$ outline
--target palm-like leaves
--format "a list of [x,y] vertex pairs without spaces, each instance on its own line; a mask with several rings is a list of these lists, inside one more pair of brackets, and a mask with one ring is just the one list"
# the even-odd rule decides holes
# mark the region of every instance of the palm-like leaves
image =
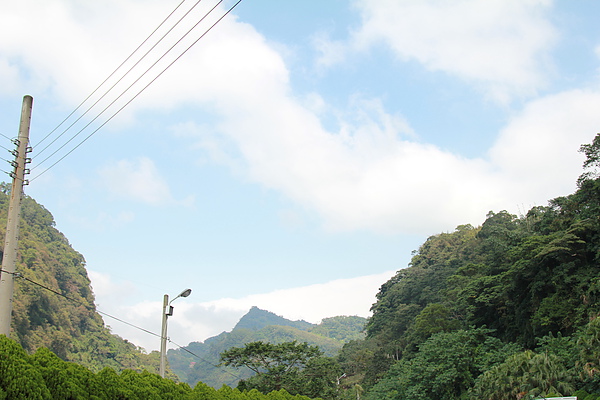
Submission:
[[571,377],[568,371],[557,356],[545,353],[537,354],[531,351],[526,351],[510,357],[503,363],[492,368],[479,377],[471,393],[473,399],[498,400],[519,400],[536,396],[544,396],[549,393],[571,393],[574,389],[570,383]]

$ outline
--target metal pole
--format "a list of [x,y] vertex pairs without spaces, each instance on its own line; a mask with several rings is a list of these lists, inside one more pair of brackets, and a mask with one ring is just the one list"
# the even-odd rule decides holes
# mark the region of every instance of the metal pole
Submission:
[[160,375],[163,379],[165,377],[166,361],[166,353],[167,331],[167,323],[168,311],[167,309],[169,305],[169,298],[168,294],[165,294],[164,297],[162,311],[162,328],[161,333],[160,356]]
[[3,273],[0,273],[0,334],[4,334],[8,337],[10,333],[14,283],[18,244],[19,225],[25,170],[25,166],[27,161],[26,156],[28,149],[31,114],[33,103],[33,98],[27,94],[23,99],[17,149],[16,159],[13,164],[14,170],[11,175],[13,179],[10,196],[3,257],[2,262],[2,269]]

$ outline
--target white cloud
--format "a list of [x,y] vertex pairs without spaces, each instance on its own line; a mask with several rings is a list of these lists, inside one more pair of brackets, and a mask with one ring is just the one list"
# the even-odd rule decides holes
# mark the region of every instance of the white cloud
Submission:
[[217,308],[244,309],[254,306],[265,309],[293,320],[305,320],[312,323],[318,323],[324,318],[339,315],[357,315],[365,317],[370,316],[370,308],[375,302],[375,296],[381,285],[394,275],[395,271],[387,271],[383,273],[348,279],[339,279],[325,283],[290,289],[279,290],[264,294],[251,295],[240,299],[222,299],[207,303]]
[[[203,341],[224,331],[230,331],[241,317],[253,306],[270,311],[291,320],[302,319],[312,323],[318,323],[324,318],[342,315],[357,315],[366,317],[370,315],[370,307],[376,300],[376,295],[381,285],[394,275],[395,271],[388,271],[383,273],[348,279],[340,279],[325,283],[261,294],[252,295],[237,299],[228,298],[202,303],[193,303],[193,294],[189,298],[177,300],[174,304],[174,316],[169,318],[169,338],[179,345],[186,345],[193,341]],[[155,332],[160,332],[160,312],[162,305],[161,301],[143,302],[129,306],[123,306],[123,298],[119,297],[119,287],[114,287],[108,276],[91,272],[92,283],[95,290],[98,303],[105,306],[99,309],[137,326]],[[148,350],[157,349],[159,345],[158,338],[133,327],[105,317],[105,323],[112,326],[113,332]],[[110,290],[103,289],[110,286]]]
[[88,270],[87,272],[92,284],[91,284],[96,300],[97,306],[101,309],[113,309],[119,305],[129,300],[133,296],[135,296],[137,291],[134,284],[130,282],[114,282],[110,275],[93,270]]
[[[509,120],[498,141],[487,157],[469,159],[443,150],[433,145],[419,142],[408,123],[400,116],[387,114],[379,102],[359,99],[350,113],[340,113],[339,131],[327,130],[319,120],[324,108],[314,101],[299,100],[291,94],[281,63],[268,49],[258,50],[267,44],[257,35],[252,43],[258,53],[271,55],[256,62],[254,57],[225,65],[214,59],[214,68],[230,70],[231,85],[242,88],[234,98],[227,92],[211,92],[223,121],[218,127],[222,134],[237,145],[236,156],[240,155],[246,164],[246,173],[255,181],[281,192],[298,203],[317,211],[329,229],[352,230],[366,229],[387,232],[405,232],[425,234],[442,230],[450,230],[462,223],[480,224],[488,211],[506,209],[515,212],[517,207],[539,204],[573,189],[580,167],[577,148],[593,138],[592,126],[596,120],[589,102],[597,94],[575,91],[541,98],[526,104],[524,111]],[[540,18],[539,8],[545,8],[545,2],[530,2],[520,6],[512,1],[506,7],[496,1],[489,11],[482,12],[484,24],[473,14],[466,25],[471,29],[452,38],[451,46],[458,46],[459,40],[482,36],[477,32],[494,18],[507,20],[508,26],[490,26],[491,41],[506,37],[507,42],[497,43],[502,57],[518,60],[514,64],[494,67],[491,74],[485,60],[491,50],[485,50],[483,41],[465,45],[483,60],[474,72],[464,71],[465,76],[505,87],[509,91],[538,87],[539,57],[553,37],[552,29]],[[544,158],[550,154],[536,151],[541,146],[523,146],[528,140],[541,141],[540,133],[551,127],[553,157],[570,152],[567,157],[561,156],[560,163]],[[253,71],[252,77],[266,86],[263,90],[246,90],[245,69]],[[523,55],[500,51],[518,45]],[[518,36],[527,29],[535,31],[523,41]],[[460,71],[461,63],[453,67],[452,60],[447,60],[449,67]],[[273,71],[279,71],[279,78],[268,80]],[[466,3],[460,1],[458,8],[465,12]],[[451,16],[458,12],[452,8],[444,11]],[[430,44],[435,48],[446,45],[442,42]],[[391,4],[389,13],[393,15],[397,10]],[[440,30],[440,39],[448,35]],[[437,19],[444,12],[434,12]],[[580,133],[576,136],[572,134],[573,128]],[[537,119],[540,129],[533,125]],[[539,106],[548,103],[553,107]]]
[[537,99],[529,103],[509,120],[487,157],[469,159],[428,144],[402,138],[410,138],[410,127],[400,119],[390,116],[380,109],[374,110],[364,105],[364,118],[342,121],[339,132],[326,131],[315,114],[289,97],[265,98],[265,103],[248,100],[242,113],[238,107],[225,115],[227,123],[222,125],[223,133],[234,141],[248,166],[246,171],[254,180],[283,193],[300,204],[316,210],[330,229],[354,230],[361,229],[389,232],[408,232],[424,234],[454,229],[457,225],[465,223],[480,224],[488,211],[507,209],[515,213],[517,207],[545,204],[550,198],[570,193],[581,170],[581,157],[576,151],[582,143],[589,143],[593,138],[600,119],[596,113],[599,93],[574,90]]
[[319,54],[319,56],[316,61],[317,67],[322,68],[327,68],[340,63],[344,61],[348,56],[349,49],[347,44],[340,41],[331,40],[327,33],[320,33],[313,36],[312,43]]
[[146,157],[141,157],[133,161],[127,160],[121,160],[104,167],[99,171],[103,183],[113,195],[122,198],[126,198],[152,205],[163,205],[175,202],[165,179],[161,177],[159,172],[152,160]]
[[[503,179],[514,183],[514,187],[521,193],[527,193],[530,199],[548,200],[554,197],[571,193],[575,188],[576,178],[581,174],[584,157],[578,150],[581,144],[591,143],[600,126],[600,117],[597,111],[600,107],[600,93],[595,91],[573,90],[538,99],[527,104],[510,122],[501,132],[496,142],[490,151],[490,159],[495,168],[502,171]],[[525,204],[530,207],[535,204]]]
[[[507,102],[515,96],[529,96],[545,85],[548,74],[547,51],[552,47],[557,35],[554,28],[544,16],[551,3],[547,0],[498,0],[480,1],[466,0],[444,1],[424,1],[368,0],[354,2],[362,17],[362,25],[352,36],[344,51],[363,51],[378,43],[384,43],[403,61],[415,60],[431,71],[441,71],[462,79],[479,87],[491,98],[501,102]],[[330,65],[343,59],[341,55],[343,44],[329,42],[322,38],[316,42],[322,54],[319,64]]]
[[10,95],[14,95],[18,94],[18,88],[20,87],[19,80],[19,71],[17,67],[9,62],[8,60],[0,58],[0,76],[5,78],[3,79],[4,83],[3,88],[4,93]]
[[[378,100],[356,99],[348,111],[326,109],[318,95],[297,97],[290,87],[288,70],[281,55],[254,28],[231,17],[225,18],[213,32],[153,85],[150,90],[132,104],[134,108],[165,110],[182,104],[214,112],[208,134],[200,132],[197,145],[219,162],[235,168],[253,181],[280,192],[297,203],[319,213],[325,226],[332,229],[432,234],[465,223],[480,224],[488,211],[541,203],[573,186],[580,166],[576,148],[592,138],[594,93],[575,91],[532,101],[506,125],[488,158],[469,159],[420,141],[402,115],[390,115]],[[556,34],[544,17],[549,1],[423,2],[366,1],[357,5],[363,16],[363,27],[352,37],[357,47],[383,40],[402,58],[417,60],[431,70],[444,71],[482,85],[497,97],[528,93],[543,85],[543,59]],[[76,97],[70,91],[61,97],[75,98],[89,90],[89,86],[68,85],[104,75],[96,69],[85,69],[87,64],[103,63],[116,65],[138,41],[128,31],[147,32],[156,25],[138,19],[139,5],[133,2],[116,2],[109,7],[53,1],[41,8],[53,14],[59,32],[49,29],[43,40],[81,40],[84,51],[74,65],[65,64],[61,56],[42,52],[38,61],[36,51],[29,51],[20,62],[55,83],[56,90],[78,90]],[[150,159],[122,160],[100,171],[112,193],[149,204],[160,205],[174,202],[169,186]],[[169,11],[159,2],[151,2],[143,12],[159,21]],[[339,130],[326,129],[320,119],[325,111],[339,117]],[[41,44],[25,36],[26,49],[36,50]],[[110,7],[114,29],[105,30]],[[552,132],[552,142],[544,143],[544,131]],[[79,20],[65,17],[70,13],[80,13],[84,17]],[[574,125],[580,125],[581,136],[572,136]],[[535,152],[543,145],[552,147],[552,152]],[[543,158],[550,154],[561,163]],[[190,126],[191,122],[181,121],[180,127]],[[573,121],[584,113],[583,122]],[[13,53],[19,50],[6,44]]]
[[[441,229],[452,229],[466,220],[478,224],[490,208],[503,207],[505,185],[498,183],[489,164],[482,160],[468,160],[444,151],[434,146],[401,139],[412,132],[405,122],[367,104],[362,109],[365,117],[342,123],[340,132],[327,132],[315,115],[288,97],[280,97],[274,107],[263,107],[261,102],[247,102],[246,108],[253,110],[228,115],[222,131],[235,141],[248,166],[248,174],[256,181],[282,192],[299,203],[318,211],[330,229],[370,229],[379,231],[428,233]],[[274,99],[264,99],[270,103]]]

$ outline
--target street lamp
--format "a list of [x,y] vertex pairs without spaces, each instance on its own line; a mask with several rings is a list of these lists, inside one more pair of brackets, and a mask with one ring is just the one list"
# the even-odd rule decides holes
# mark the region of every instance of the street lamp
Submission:
[[191,290],[189,288],[180,293],[180,294],[170,301],[168,294],[164,294],[162,317],[161,343],[160,350],[160,375],[163,379],[165,377],[166,357],[167,328],[167,317],[173,315],[173,306],[169,305],[176,299],[182,297],[187,297],[191,294]]

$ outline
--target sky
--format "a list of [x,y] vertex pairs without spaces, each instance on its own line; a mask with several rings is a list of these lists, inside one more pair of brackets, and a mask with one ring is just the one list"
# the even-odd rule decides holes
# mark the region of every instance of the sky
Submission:
[[106,316],[111,315],[158,334],[164,293],[172,298],[188,287],[193,294],[173,301],[174,315],[169,318],[169,338],[182,346],[229,330],[254,305],[290,319],[317,323],[323,318],[339,315],[367,316],[380,286],[410,262],[411,254],[430,236],[467,224],[482,225],[488,212],[506,210],[519,216],[553,198],[574,192],[583,160],[579,145],[591,142],[600,128],[600,3],[595,1],[505,0],[326,0],[244,0],[226,15],[232,0],[108,0],[88,2],[73,0],[0,0],[0,145],[3,159],[10,160],[24,94],[34,96],[31,130],[32,162],[26,193],[49,210],[75,250],[83,254],[99,308],[113,332],[150,351],[159,348],[159,338]]

